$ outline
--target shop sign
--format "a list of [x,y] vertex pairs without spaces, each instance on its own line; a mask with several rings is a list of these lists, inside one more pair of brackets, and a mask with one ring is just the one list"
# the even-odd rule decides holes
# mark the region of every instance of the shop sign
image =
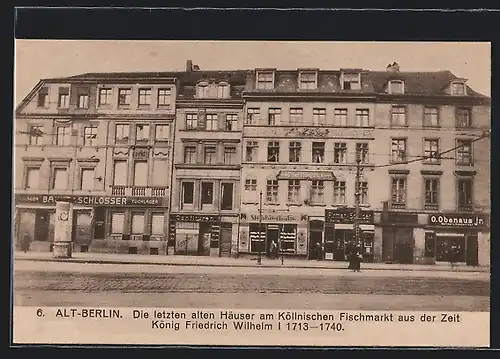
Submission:
[[69,202],[77,205],[94,206],[163,206],[163,198],[159,197],[132,197],[110,196],[89,196],[67,195],[42,195],[20,194],[15,196],[15,204],[54,204],[57,202]]
[[332,171],[280,171],[277,177],[280,180],[328,180],[332,181],[336,179]]
[[343,128],[323,128],[301,127],[294,127],[288,128],[278,127],[274,128],[260,127],[249,127],[245,129],[245,135],[249,137],[268,137],[272,138],[277,137],[300,138],[315,138],[319,139],[336,138],[368,138],[373,137],[374,132],[373,129]]
[[414,213],[392,212],[388,212],[386,217],[385,220],[386,222],[395,223],[415,224],[418,223],[418,214]]
[[220,220],[220,216],[216,215],[210,215],[190,214],[175,214],[171,216],[171,221],[180,222],[219,222]]
[[428,224],[433,226],[454,227],[486,227],[486,219],[478,215],[468,214],[458,214],[443,214],[429,215]]
[[262,213],[262,216],[259,215],[259,213],[241,213],[239,218],[243,221],[254,222],[259,222],[259,221],[263,222],[286,223],[298,223],[303,221],[307,221],[307,215],[302,214],[293,214],[285,213],[287,214],[271,213]]
[[[350,224],[354,223],[356,216],[356,212],[354,208],[347,208],[343,209],[337,209],[333,210],[325,209],[325,223],[344,224]],[[359,224],[374,224],[374,215],[373,211],[369,211],[361,210],[360,215]]]

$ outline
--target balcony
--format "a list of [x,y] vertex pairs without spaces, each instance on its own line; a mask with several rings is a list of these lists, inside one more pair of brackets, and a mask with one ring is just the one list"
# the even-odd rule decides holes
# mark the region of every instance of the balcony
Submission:
[[111,194],[114,196],[139,197],[165,197],[167,194],[167,187],[165,186],[146,187],[140,186],[111,186]]

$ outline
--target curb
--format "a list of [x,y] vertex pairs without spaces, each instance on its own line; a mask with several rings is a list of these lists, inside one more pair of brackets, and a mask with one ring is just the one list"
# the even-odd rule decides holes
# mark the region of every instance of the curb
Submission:
[[[259,265],[239,264],[222,264],[200,263],[171,263],[165,262],[159,263],[157,262],[131,261],[97,260],[71,259],[43,258],[14,258],[15,261],[28,261],[51,262],[73,263],[92,264],[111,264],[128,265],[132,264],[137,265],[173,266],[187,266],[210,267],[235,268],[235,267],[244,268],[254,268],[258,267],[263,268],[278,268],[301,269],[318,269],[341,270],[349,270],[345,267],[313,266],[291,266],[269,265],[263,264]],[[467,271],[447,269],[440,269],[438,270],[425,268],[419,269],[397,268],[365,268],[365,270],[381,271],[385,270],[394,271],[425,272],[444,272],[467,273],[489,273],[488,271],[474,270],[467,270]]]

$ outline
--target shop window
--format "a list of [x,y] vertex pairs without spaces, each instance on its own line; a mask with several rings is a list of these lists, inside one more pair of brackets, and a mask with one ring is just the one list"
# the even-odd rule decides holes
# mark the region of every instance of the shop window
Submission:
[[194,202],[194,182],[183,182],[182,185],[182,204],[193,204]]
[[142,235],[144,232],[145,215],[142,213],[132,213],[131,220],[131,234],[136,235]]
[[250,250],[253,253],[261,252],[261,253],[265,252],[265,236],[266,234],[265,225],[261,225],[259,231],[259,224],[250,224],[249,228]]
[[465,243],[465,237],[463,236],[450,237],[446,236],[437,236],[436,241],[436,261],[441,261],[454,263],[461,262],[466,262]]
[[123,212],[113,212],[111,216],[111,234],[116,234],[121,235],[123,234],[124,226],[124,222],[125,216]]
[[222,183],[221,186],[221,193],[222,197],[221,202],[221,209],[224,210],[232,210],[233,206],[233,183]]
[[152,214],[151,225],[151,234],[154,235],[164,235],[164,223],[165,217],[163,213],[154,213]]
[[313,142],[312,145],[312,162],[315,163],[324,163],[325,153],[325,143],[323,142]]
[[159,253],[159,249],[157,248],[150,248],[150,255],[158,255]]
[[301,144],[301,142],[295,141],[291,141],[289,145],[289,162],[293,163],[297,163],[300,162]]
[[128,253],[131,254],[137,254],[137,247],[129,247],[128,249]]
[[213,182],[202,182],[201,185],[201,201],[202,205],[205,204],[213,204],[213,189],[214,185]]
[[269,141],[268,143],[268,147],[267,162],[279,162],[279,142],[277,141]]
[[427,258],[434,258],[436,255],[436,237],[434,233],[425,233],[425,245],[424,256]]
[[287,224],[282,227],[282,229],[280,232],[280,242],[279,244],[281,251],[285,252],[294,253],[296,249],[295,247],[297,236],[297,225]]
[[342,164],[347,162],[347,144],[344,142],[338,142],[334,144],[334,163]]

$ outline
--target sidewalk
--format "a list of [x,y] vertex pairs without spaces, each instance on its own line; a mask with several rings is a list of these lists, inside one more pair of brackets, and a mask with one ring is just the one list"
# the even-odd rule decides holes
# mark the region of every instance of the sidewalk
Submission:
[[[52,253],[48,252],[30,252],[26,253],[18,251],[14,253],[14,260],[22,260],[54,262],[81,263],[110,264],[160,265],[181,266],[200,266],[223,267],[263,267],[274,268],[278,267],[295,268],[347,269],[348,262],[320,261],[303,259],[285,258],[282,266],[281,262],[281,258],[275,259],[270,259],[263,256],[261,265],[257,265],[256,256],[250,256],[246,255],[239,258],[173,255],[167,256],[158,255],[118,254],[94,253],[73,253],[72,258],[64,259],[54,258]],[[370,263],[362,263],[362,269],[373,270],[425,271],[472,272],[489,272],[491,267],[454,266],[452,269],[449,263],[436,265],[431,265]]]

